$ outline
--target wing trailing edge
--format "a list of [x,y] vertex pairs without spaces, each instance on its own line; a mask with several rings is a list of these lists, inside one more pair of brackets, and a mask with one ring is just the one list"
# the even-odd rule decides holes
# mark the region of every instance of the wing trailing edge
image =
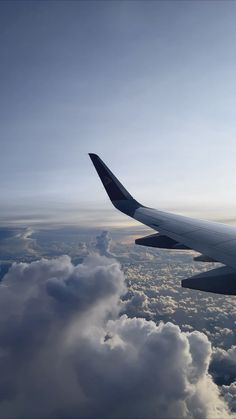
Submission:
[[144,246],[151,247],[166,249],[174,249],[172,250],[185,249],[183,250],[189,249],[188,247],[171,238],[167,236],[158,233],[136,239],[135,244]]
[[218,268],[205,272],[201,273],[189,278],[182,280],[182,287],[187,288],[203,291],[221,294],[232,295],[236,295],[236,272],[232,268],[223,266],[223,267]]

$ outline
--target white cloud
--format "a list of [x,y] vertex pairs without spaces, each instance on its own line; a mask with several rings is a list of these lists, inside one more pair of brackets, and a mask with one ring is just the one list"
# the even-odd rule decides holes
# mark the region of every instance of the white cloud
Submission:
[[73,266],[69,257],[65,256],[50,260],[43,259],[38,262],[14,264],[4,278],[0,292],[0,417],[61,418],[161,418],[225,418],[230,416],[226,403],[208,373],[208,368],[212,351],[211,346],[206,336],[200,332],[184,333],[176,326],[171,323],[157,325],[153,322],[140,318],[130,318],[126,315],[119,317],[119,312],[122,306],[120,299],[126,291],[124,277],[118,263],[112,259],[92,254],[79,266]]

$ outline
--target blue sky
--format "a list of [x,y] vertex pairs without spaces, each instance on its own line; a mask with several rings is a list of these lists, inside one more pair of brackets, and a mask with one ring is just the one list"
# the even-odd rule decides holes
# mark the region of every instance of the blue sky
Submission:
[[66,219],[77,213],[86,216],[88,207],[91,211],[98,209],[101,219],[106,217],[111,208],[87,155],[88,151],[98,153],[138,200],[148,205],[211,218],[233,216],[236,212],[236,185],[235,166],[236,144],[236,26],[236,3],[231,1],[155,1],[55,2],[47,1],[17,2],[1,1],[0,6],[0,49],[1,55],[0,78],[1,87],[0,104],[0,165],[2,214],[28,214],[47,215]]

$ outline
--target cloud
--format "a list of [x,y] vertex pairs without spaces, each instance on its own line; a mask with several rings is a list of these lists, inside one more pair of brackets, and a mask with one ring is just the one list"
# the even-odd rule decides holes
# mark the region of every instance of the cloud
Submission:
[[216,383],[220,385],[225,384],[230,384],[236,380],[236,346],[232,346],[229,350],[225,350],[220,348],[216,348],[213,353],[211,362],[210,367],[210,371],[213,376]]
[[124,307],[124,312],[130,317],[138,317],[136,316],[144,317],[145,314],[145,318],[151,318],[151,313],[149,312],[148,303],[148,299],[144,292],[140,291],[129,291],[126,297],[129,299],[125,302]]
[[230,386],[223,385],[222,388],[222,392],[224,396],[225,401],[226,401],[230,408],[233,412],[236,412],[236,382],[232,383],[231,382]]
[[[129,287],[130,300],[132,300],[132,296],[136,296],[127,309],[128,316],[140,316],[157,321],[170,321],[183,327],[183,325],[189,325],[192,330],[196,329],[208,335],[208,336],[214,347],[222,347],[227,349],[236,344],[235,323],[236,319],[235,300],[231,297],[217,295],[193,290],[189,290],[181,288],[181,279],[185,278],[204,271],[213,268],[212,264],[205,264],[192,261],[192,252],[170,251],[155,249],[147,249],[155,257],[151,262],[146,258],[142,246],[136,246],[136,252],[139,253],[140,260],[132,259],[132,249],[135,247],[131,245],[123,245],[128,256],[126,262],[123,258],[122,264]],[[138,296],[137,298],[136,293],[142,294],[143,304]],[[118,254],[116,244],[113,248],[115,254]],[[138,307],[138,300],[140,303]]]
[[[14,264],[3,279],[0,291],[0,417],[23,418],[112,418],[116,419],[137,418],[225,418],[230,416],[226,401],[220,397],[219,389],[207,372],[212,352],[210,343],[205,335],[199,332],[183,333],[178,326],[171,323],[156,323],[140,318],[130,318],[126,315],[119,316],[119,311],[125,307],[120,298],[127,292],[124,276],[119,265],[114,259],[92,254],[80,264],[74,267],[68,255],[49,260],[43,259],[35,262]],[[141,294],[136,296],[138,306],[145,304],[145,299]]]
[[0,250],[1,258],[13,258],[27,256],[32,256],[31,257],[36,255],[37,246],[36,244],[36,240],[31,238],[33,231],[31,228],[0,228]]
[[111,254],[110,249],[112,240],[109,232],[104,230],[101,234],[96,236],[96,243],[95,247],[98,252],[102,255],[107,256],[115,256]]

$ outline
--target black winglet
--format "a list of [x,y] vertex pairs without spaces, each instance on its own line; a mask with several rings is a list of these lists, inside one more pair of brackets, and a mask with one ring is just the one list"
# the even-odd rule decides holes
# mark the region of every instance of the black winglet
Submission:
[[132,197],[119,181],[113,174],[101,159],[96,154],[90,153],[89,154],[89,155],[103,184],[104,187],[111,201],[133,199]]
[[128,215],[132,216],[135,210],[141,206],[129,193],[105,164],[100,158],[100,157],[93,153],[88,153],[91,159],[100,178],[107,193],[114,206],[120,210]]

